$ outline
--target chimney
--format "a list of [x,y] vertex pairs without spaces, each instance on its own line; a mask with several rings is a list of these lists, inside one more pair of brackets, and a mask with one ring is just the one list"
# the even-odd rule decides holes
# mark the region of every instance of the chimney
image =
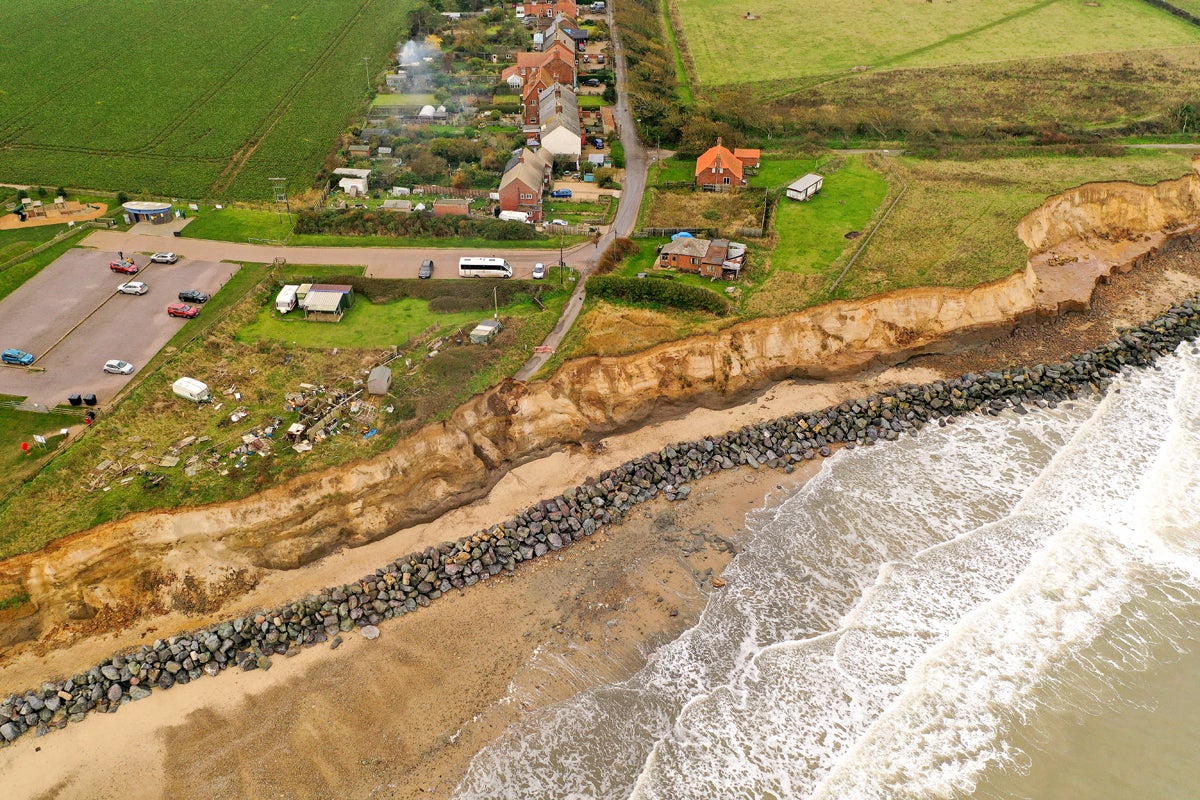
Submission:
[[718,136],[716,144],[717,148],[722,146],[722,137]]

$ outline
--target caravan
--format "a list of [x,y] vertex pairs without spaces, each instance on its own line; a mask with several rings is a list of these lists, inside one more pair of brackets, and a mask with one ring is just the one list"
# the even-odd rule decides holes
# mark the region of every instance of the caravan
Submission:
[[175,395],[199,403],[211,402],[211,394],[208,386],[204,383],[198,380],[188,377],[182,377],[173,383],[172,388]]
[[296,308],[299,285],[285,285],[281,290],[276,299],[275,304],[275,309],[281,314],[285,314]]

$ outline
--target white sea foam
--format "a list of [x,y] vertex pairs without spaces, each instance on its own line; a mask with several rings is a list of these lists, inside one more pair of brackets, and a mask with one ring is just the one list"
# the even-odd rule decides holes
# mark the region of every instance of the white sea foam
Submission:
[[1145,668],[1164,644],[1185,647],[1188,611],[1199,601],[1200,549],[1193,534],[1200,522],[1200,368],[1189,354],[1137,375],[1102,401],[1028,416],[975,417],[892,444],[838,454],[799,492],[761,520],[753,540],[726,570],[727,589],[712,597],[697,626],[653,655],[645,670],[624,684],[592,690],[523,721],[474,760],[459,797],[723,798],[800,797],[950,797],[969,793],[982,769],[999,764],[1020,768],[1023,756],[1007,744],[1006,731],[1049,703],[1084,709],[1108,702],[1124,672]]

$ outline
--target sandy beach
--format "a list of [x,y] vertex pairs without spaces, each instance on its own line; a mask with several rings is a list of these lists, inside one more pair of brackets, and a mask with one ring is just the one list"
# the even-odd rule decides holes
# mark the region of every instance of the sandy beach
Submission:
[[[820,464],[813,463],[809,472],[742,468],[703,479],[685,503],[656,501],[637,508],[625,523],[603,529],[588,540],[465,591],[455,591],[416,614],[385,622],[375,642],[350,633],[339,650],[320,645],[290,659],[278,657],[269,672],[230,670],[68,726],[41,739],[26,735],[0,753],[0,777],[7,798],[192,797],[448,797],[474,754],[521,715],[595,684],[633,675],[656,644],[673,638],[694,621],[721,572],[745,538],[748,513],[801,484]],[[1200,287],[1200,258],[1160,260],[1100,288],[1094,309],[1055,320],[1033,320],[981,350],[918,359],[907,366],[836,383],[779,383],[739,406],[721,410],[699,409],[590,446],[557,452],[514,469],[482,500],[358,549],[343,550],[300,570],[266,576],[248,595],[228,603],[213,619],[270,606],[324,586],[348,582],[407,552],[470,533],[631,458],[683,441],[800,411],[816,409],[898,383],[924,382],[959,372],[1056,359],[1107,339],[1115,326],[1150,317]],[[49,677],[85,669],[114,652],[206,624],[210,619],[177,614],[138,621],[135,628],[48,653],[25,652],[0,669],[0,693],[28,689]]]
[[[276,658],[270,672],[233,670],[123,706],[118,713],[98,715],[42,738],[25,737],[0,753],[0,779],[14,796],[158,798],[181,792],[194,797],[448,797],[472,756],[522,713],[571,695],[588,685],[628,677],[641,666],[647,653],[690,626],[745,533],[746,514],[763,506],[769,495],[791,492],[820,466],[814,461],[792,474],[745,467],[703,479],[686,503],[656,501],[639,508],[623,523],[516,572],[446,596],[423,611],[384,623],[375,642],[350,633],[339,650],[316,646],[291,659]],[[584,448],[553,454],[509,472],[485,499],[370,545],[340,552],[304,569],[270,577],[220,616],[268,606],[322,586],[353,580],[403,553],[475,530],[613,466],[669,444],[833,403],[888,385],[933,380],[937,372],[903,367],[860,381],[776,385],[746,404],[724,410],[701,410]],[[197,626],[205,620],[173,615],[139,623],[138,629],[79,643],[70,649],[18,657],[0,672],[3,692],[33,687],[48,675],[83,669],[114,652]]]

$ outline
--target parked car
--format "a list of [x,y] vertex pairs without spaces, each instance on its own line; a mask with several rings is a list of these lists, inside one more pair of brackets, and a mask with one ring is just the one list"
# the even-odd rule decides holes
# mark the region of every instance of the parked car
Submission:
[[185,289],[178,294],[179,300],[190,303],[196,303],[201,304],[205,303],[210,299],[209,295],[197,290],[189,289]]
[[198,313],[198,309],[186,304],[172,304],[167,307],[168,315],[173,317],[192,318],[196,317]]
[[532,274],[532,278],[538,280],[544,279],[546,276],[546,268],[543,262],[537,262],[534,266]]
[[18,349],[5,349],[0,355],[0,362],[25,366],[32,364],[34,360],[33,355]]
[[160,252],[152,255],[150,261],[154,263],[166,263],[168,264],[175,263],[179,258],[177,254],[173,252]]
[[563,188],[565,189],[556,189],[551,192],[550,195],[553,198],[572,198],[572,190]]
[[125,361],[113,359],[106,362],[103,368],[103,372],[114,374],[123,374],[127,375],[132,373],[134,369],[133,365]]
[[605,55],[603,54],[598,54],[597,58],[597,62],[601,64],[605,64]]
[[418,277],[421,279],[428,279],[432,277],[434,266],[433,260],[424,260],[419,267]]
[[139,267],[132,261],[128,259],[124,259],[119,261],[110,262],[109,267],[113,272],[127,274],[137,274]]
[[598,138],[594,138],[591,140],[593,145],[596,149],[603,149],[605,145],[604,139]]
[[566,226],[569,224],[565,220],[559,219],[552,219],[549,224],[552,226]]
[[130,282],[124,283],[117,287],[117,293],[139,295],[145,294],[148,290],[148,286],[145,282]]
[[584,63],[590,63],[590,55],[585,53],[582,59]]
[[594,78],[590,78],[583,81],[583,85],[587,87],[599,87],[601,84],[601,80]]

